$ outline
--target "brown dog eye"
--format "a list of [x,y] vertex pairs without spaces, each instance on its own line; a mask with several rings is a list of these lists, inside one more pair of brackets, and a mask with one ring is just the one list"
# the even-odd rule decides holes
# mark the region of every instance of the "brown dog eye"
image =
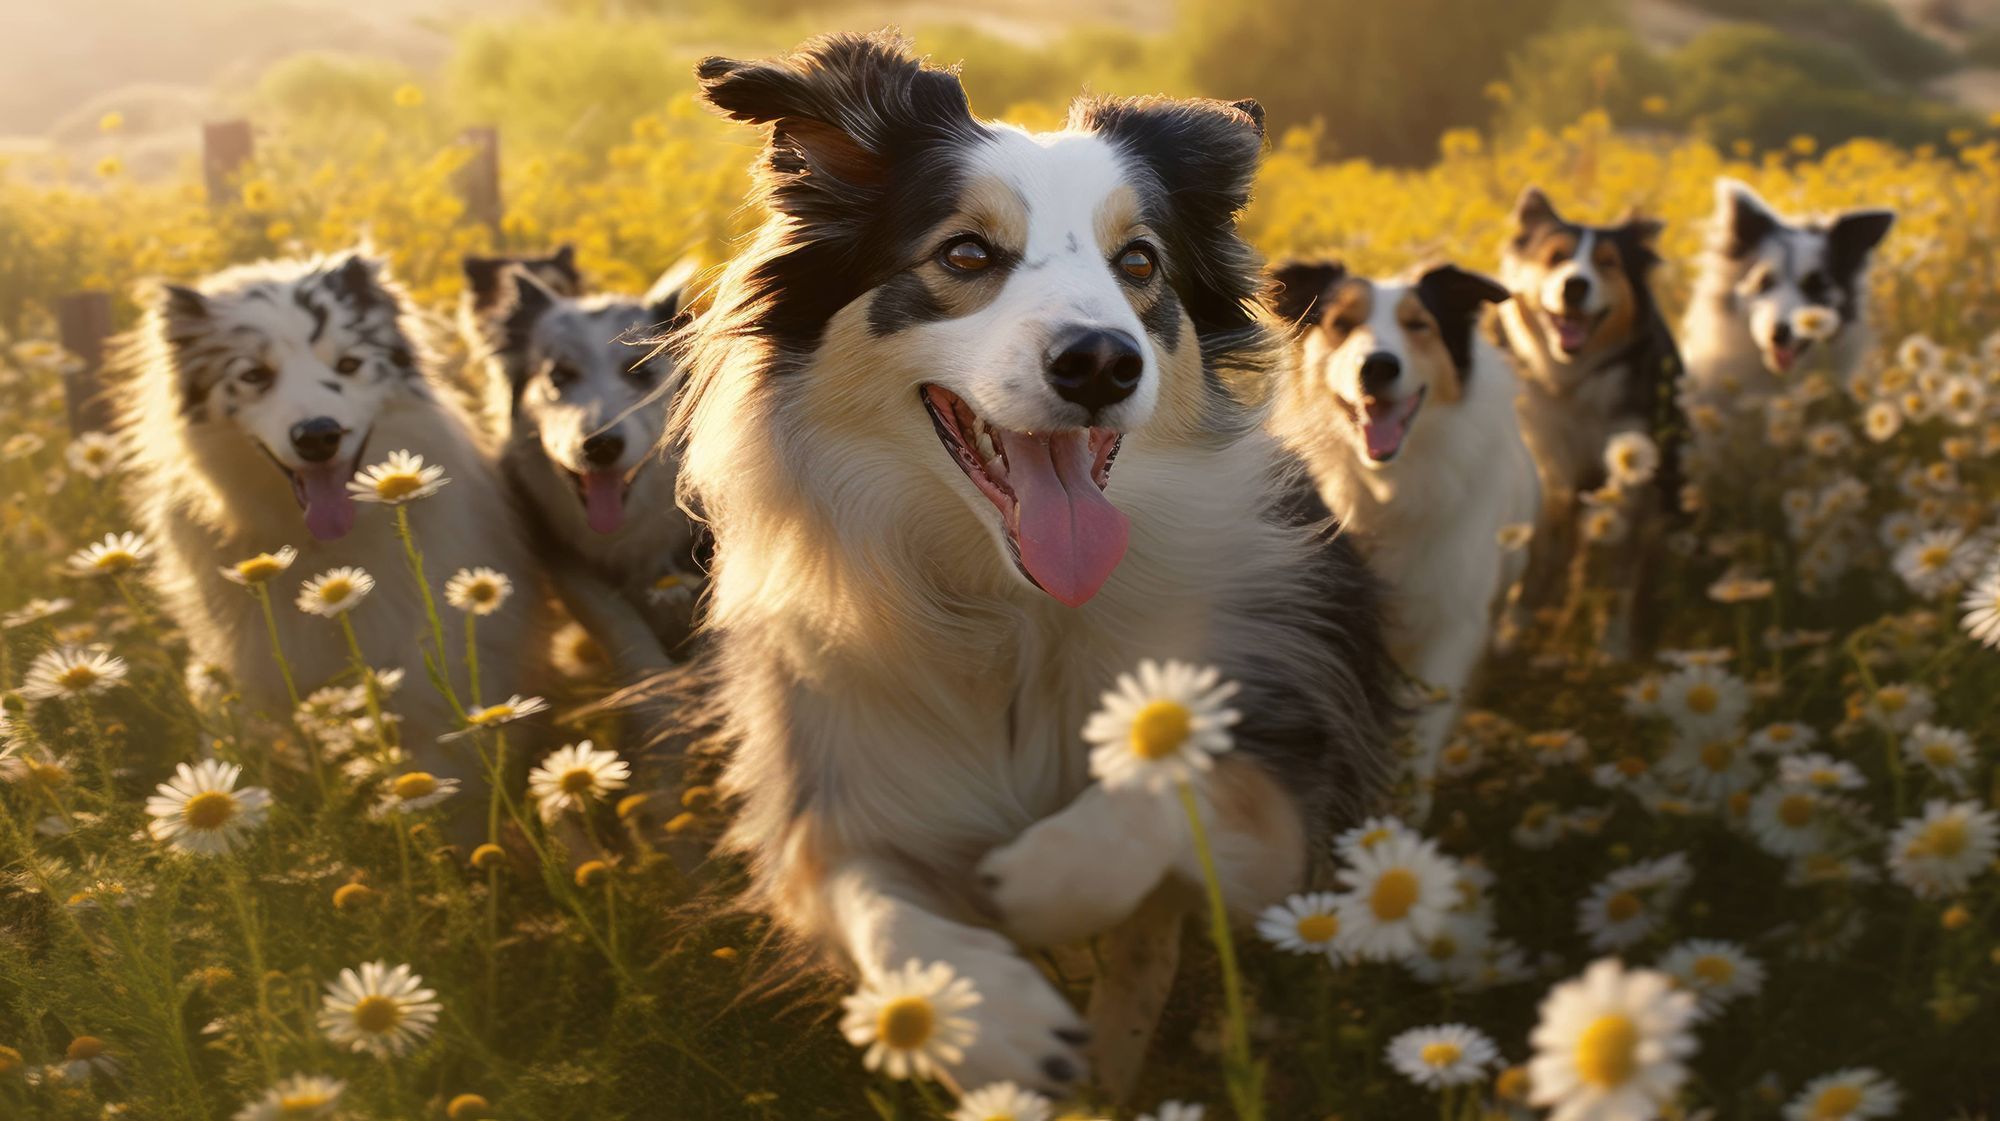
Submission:
[[338,359],[335,367],[338,373],[345,375],[354,373],[362,366],[362,360],[358,357],[351,355],[346,355]]
[[1141,244],[1136,244],[1127,248],[1121,255],[1118,261],[1118,267],[1129,278],[1140,281],[1149,280],[1158,265],[1151,249]]
[[271,384],[275,378],[275,373],[268,366],[256,365],[245,370],[239,377],[243,384],[256,388],[260,388]]
[[940,253],[940,259],[945,266],[957,272],[969,273],[983,270],[993,263],[993,255],[989,247],[978,237],[964,236],[949,242]]

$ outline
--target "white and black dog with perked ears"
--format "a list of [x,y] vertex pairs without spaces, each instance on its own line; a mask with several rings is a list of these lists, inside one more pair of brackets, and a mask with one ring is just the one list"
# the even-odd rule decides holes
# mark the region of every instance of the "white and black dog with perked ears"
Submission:
[[675,413],[684,503],[708,518],[717,539],[699,678],[728,757],[723,785],[736,814],[725,844],[751,861],[753,904],[865,982],[914,960],[948,963],[978,988],[977,1036],[954,1075],[967,1087],[1003,1079],[1055,1091],[1130,1040],[1089,1039],[1084,1019],[1021,950],[1144,925],[1149,948],[1110,956],[1098,993],[1131,961],[1172,962],[1180,923],[1124,921],[1197,878],[1195,853],[1176,799],[1092,785],[1082,727],[1118,674],[1151,657],[1211,664],[1242,685],[1235,751],[1221,757],[1203,787],[1228,903],[1246,915],[1297,888],[1317,838],[1362,810],[1385,774],[1395,708],[1374,583],[1329,527],[1287,518],[1299,474],[1245,400],[1267,387],[1283,341],[1258,311],[1259,262],[1235,229],[1262,149],[1261,111],[1251,102],[1080,99],[1063,130],[1039,134],[974,118],[956,75],[921,64],[894,36],[837,36],[770,61],[707,60],[698,69],[705,99],[729,116],[767,129],[756,192],[770,219],[727,269],[689,341],[688,381]]

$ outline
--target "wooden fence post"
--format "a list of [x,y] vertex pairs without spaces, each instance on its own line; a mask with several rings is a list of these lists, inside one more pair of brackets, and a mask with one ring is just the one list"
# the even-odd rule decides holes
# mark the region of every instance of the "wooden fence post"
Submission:
[[55,305],[61,345],[80,362],[64,373],[64,388],[68,419],[73,434],[109,429],[112,418],[112,410],[101,379],[106,341],[112,333],[112,301],[109,293],[101,291],[84,291],[60,297]]
[[471,155],[457,172],[457,188],[471,218],[487,225],[494,235],[497,245],[501,237],[503,206],[500,182],[499,147],[498,129],[493,126],[477,126],[463,129],[458,141],[471,149]]
[[250,123],[242,118],[228,121],[206,123],[203,127],[203,168],[210,206],[221,207],[236,201],[240,195],[239,171],[253,156],[254,144]]

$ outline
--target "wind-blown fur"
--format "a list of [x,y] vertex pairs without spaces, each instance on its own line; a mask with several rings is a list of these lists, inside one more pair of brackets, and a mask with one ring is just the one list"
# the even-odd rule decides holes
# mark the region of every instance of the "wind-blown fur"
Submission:
[[[1270,426],[1307,464],[1321,497],[1389,589],[1389,643],[1398,662],[1420,687],[1442,693],[1425,699],[1413,727],[1413,769],[1420,806],[1426,806],[1437,759],[1493,638],[1496,615],[1517,594],[1528,556],[1520,544],[1502,545],[1503,529],[1531,525],[1539,508],[1537,477],[1514,411],[1518,382],[1510,364],[1477,329],[1482,311],[1508,294],[1494,281],[1442,264],[1405,283],[1362,280],[1332,261],[1298,261],[1273,268],[1282,291],[1275,310],[1298,327],[1298,365],[1284,380]],[[1372,447],[1365,426],[1380,417],[1396,426],[1395,444]]]
[[[1765,406],[1801,363],[1818,363],[1843,382],[1875,344],[1868,316],[1869,270],[1875,249],[1894,223],[1894,213],[1879,209],[1863,209],[1806,220],[1784,218],[1745,183],[1724,177],[1716,182],[1716,209],[1684,324],[1690,410],[1704,422],[1695,428],[1700,474],[1720,480],[1757,471],[1765,446]],[[1832,324],[1814,329],[1813,317]]]
[[[523,268],[502,275],[506,291],[490,307],[481,325],[488,357],[488,414],[501,440],[501,470],[529,521],[558,593],[628,681],[667,668],[690,629],[697,579],[692,558],[694,527],[675,501],[676,466],[672,455],[656,453],[679,375],[673,360],[652,341],[681,320],[691,268],[673,269],[645,296],[562,297]],[[596,498],[614,509],[588,513],[586,492],[593,485],[620,493]],[[616,524],[593,522],[593,517],[612,517]]]
[[[344,432],[328,465],[336,485],[359,466],[406,448],[443,467],[451,483],[408,509],[440,602],[443,581],[461,567],[488,565],[512,576],[518,593],[477,630],[484,700],[520,690],[539,624],[536,570],[516,518],[462,411],[430,376],[403,297],[377,261],[356,252],[329,258],[264,262],[225,270],[192,287],[167,286],[152,297],[140,324],[122,340],[119,432],[133,468],[124,474],[127,504],[157,553],[149,573],[165,608],[186,634],[194,655],[225,668],[253,705],[281,719],[291,707],[255,598],[218,570],[288,544],[300,552],[294,567],[271,583],[279,640],[302,693],[337,681],[350,665],[336,622],[296,610],[291,603],[301,581],[337,566],[359,565],[378,581],[371,595],[350,613],[364,656],[376,669],[402,668],[409,682],[386,706],[402,717],[401,737],[416,766],[478,785],[484,774],[471,742],[437,743],[456,724],[446,701],[427,684],[420,649],[430,644],[424,612],[389,509],[362,505],[345,534],[323,541],[309,534],[287,473],[306,466],[287,436],[299,422],[324,417]],[[462,696],[469,697],[461,627],[447,627],[446,658]]]
[[[1191,877],[1193,856],[1172,800],[1091,786],[1080,728],[1116,675],[1148,657],[1212,662],[1243,683],[1237,751],[1217,768],[1207,795],[1228,895],[1240,913],[1294,888],[1313,838],[1366,806],[1382,776],[1392,703],[1372,584],[1345,544],[1278,514],[1288,464],[1231,384],[1262,381],[1279,351],[1255,310],[1256,259],[1235,233],[1262,137],[1255,109],[1212,102],[1084,100],[1063,132],[1038,136],[972,118],[955,76],[914,62],[895,38],[841,36],[767,63],[710,59],[698,69],[707,100],[735,118],[771,126],[757,194],[772,216],[720,280],[712,310],[694,326],[687,386],[675,414],[683,496],[716,530],[702,669],[729,758],[723,784],[737,811],[725,844],[751,861],[752,903],[865,979],[915,958],[949,962],[981,991],[980,1034],[957,1074],[969,1086],[1000,1077],[1052,1088],[1084,1072],[1078,1016],[1001,932],[1042,944],[1117,925],[1164,885]],[[1069,608],[1036,587],[1002,523],[919,400],[922,385],[945,388],[1023,455],[1033,432],[1124,433],[1105,495],[1131,523],[1125,558],[1088,603]],[[1130,344],[1131,396],[1103,407],[1066,404],[1045,384],[1045,348],[1075,322]],[[953,275],[942,248],[977,235],[986,254],[979,276]],[[1138,245],[1159,262],[1144,278],[1116,272]]]

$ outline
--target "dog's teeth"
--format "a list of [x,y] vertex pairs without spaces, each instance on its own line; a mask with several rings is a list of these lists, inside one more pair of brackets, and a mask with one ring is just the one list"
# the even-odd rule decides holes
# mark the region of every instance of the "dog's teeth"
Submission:
[[982,424],[978,429],[976,435],[977,446],[981,456],[982,461],[990,462],[997,457],[997,451],[989,433],[988,433]]

